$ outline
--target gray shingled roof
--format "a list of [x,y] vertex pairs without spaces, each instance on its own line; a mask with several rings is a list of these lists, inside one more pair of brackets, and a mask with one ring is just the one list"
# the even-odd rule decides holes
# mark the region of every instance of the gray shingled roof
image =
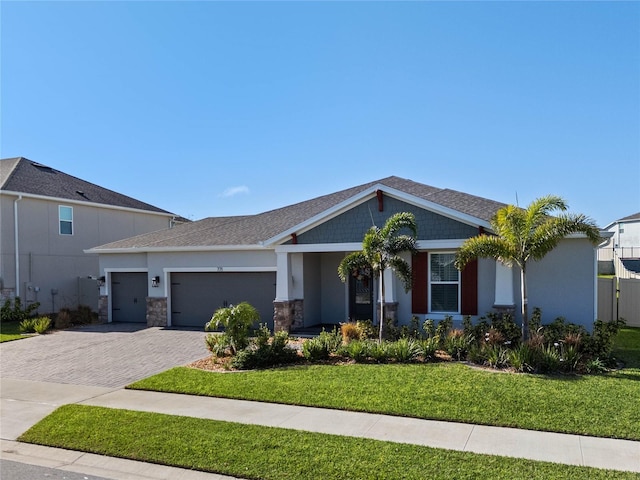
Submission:
[[618,222],[625,222],[635,220],[640,220],[640,212],[633,214],[625,217],[618,220]]
[[250,216],[222,217],[212,217],[166,230],[141,235],[97,247],[93,250],[165,248],[257,245],[308,220],[362,192],[375,185],[379,184],[460,212],[488,222],[498,209],[506,204],[448,189],[441,189],[398,177],[392,176],[383,179],[305,201],[296,204]]
[[29,194],[115,206],[168,214],[172,213],[146,203],[99,186],[22,157],[0,160],[0,190]]

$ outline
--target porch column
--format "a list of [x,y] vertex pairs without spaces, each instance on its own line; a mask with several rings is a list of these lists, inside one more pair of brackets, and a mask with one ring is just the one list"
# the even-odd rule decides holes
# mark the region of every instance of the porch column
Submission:
[[513,313],[515,308],[513,272],[512,267],[504,265],[501,261],[496,261],[495,290],[495,294],[494,309]]
[[[386,269],[383,273],[385,291],[384,318],[385,321],[390,319],[397,324],[397,316],[398,302],[396,296],[396,286],[398,279],[392,269]],[[379,304],[378,306],[378,312],[379,310]]]
[[289,332],[293,328],[299,328],[303,326],[304,318],[303,297],[303,269],[302,254],[289,253],[285,252],[276,252],[277,265],[276,284],[276,298],[274,301],[274,332],[283,331]]

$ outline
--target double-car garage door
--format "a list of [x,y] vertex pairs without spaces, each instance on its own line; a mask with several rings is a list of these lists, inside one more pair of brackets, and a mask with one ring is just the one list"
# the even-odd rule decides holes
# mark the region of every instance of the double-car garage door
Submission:
[[210,319],[213,313],[218,308],[246,301],[257,309],[261,317],[260,322],[273,327],[273,303],[276,291],[276,272],[174,272],[170,274],[171,280],[171,320],[173,326],[184,326],[203,327]]

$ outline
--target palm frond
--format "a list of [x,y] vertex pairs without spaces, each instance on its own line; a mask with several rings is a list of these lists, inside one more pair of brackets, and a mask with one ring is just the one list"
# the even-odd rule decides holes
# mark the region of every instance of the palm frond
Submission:
[[486,235],[480,235],[466,240],[456,254],[455,265],[457,269],[461,270],[471,261],[478,258],[494,258],[499,260],[506,264],[509,264],[514,261],[518,263],[517,253],[511,244],[498,236]]
[[411,268],[408,262],[397,256],[390,259],[389,265],[404,284],[405,292],[407,292],[411,289],[412,283],[412,275]]
[[357,252],[353,252],[346,256],[341,262],[338,267],[338,275],[342,282],[346,282],[347,278],[359,270],[367,268],[372,268],[366,256],[361,250]]

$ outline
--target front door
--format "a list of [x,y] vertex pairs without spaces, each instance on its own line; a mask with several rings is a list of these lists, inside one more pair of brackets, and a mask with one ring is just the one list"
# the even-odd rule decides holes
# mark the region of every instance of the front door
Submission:
[[360,320],[373,320],[373,282],[371,276],[366,274],[361,274],[349,277],[349,317],[351,321]]

